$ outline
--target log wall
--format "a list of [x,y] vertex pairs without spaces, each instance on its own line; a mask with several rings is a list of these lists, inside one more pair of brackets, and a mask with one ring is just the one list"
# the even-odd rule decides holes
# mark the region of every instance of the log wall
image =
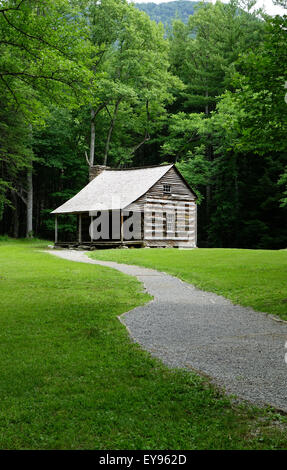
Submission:
[[[144,212],[144,240],[146,245],[151,247],[162,246],[185,247],[195,247],[197,242],[196,238],[197,226],[197,214],[196,197],[183,180],[178,174],[174,168],[171,168],[146,194],[130,205],[128,209]],[[165,192],[164,189],[167,189],[165,185],[169,185],[170,193]]]

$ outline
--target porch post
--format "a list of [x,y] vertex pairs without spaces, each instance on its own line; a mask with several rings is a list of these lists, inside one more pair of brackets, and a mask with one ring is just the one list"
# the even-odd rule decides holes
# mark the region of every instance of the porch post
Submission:
[[58,224],[57,213],[55,216],[55,245],[58,241]]
[[197,247],[197,204],[195,201],[195,210],[194,214],[195,218],[194,223],[195,239],[195,247]]
[[120,211],[120,239],[122,244],[123,242],[124,237],[123,234],[124,236],[123,229],[123,213],[121,209]]
[[78,234],[78,242],[81,243],[82,241],[82,216],[83,215],[79,214],[79,219]]
[[91,217],[91,225],[90,234],[91,242],[93,241],[94,237],[94,232],[93,221],[94,219],[92,215]]

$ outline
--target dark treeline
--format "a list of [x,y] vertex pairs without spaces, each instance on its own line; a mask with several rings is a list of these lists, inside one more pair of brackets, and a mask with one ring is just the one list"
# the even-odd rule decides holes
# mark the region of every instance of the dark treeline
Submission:
[[[8,0],[0,4],[0,220],[0,233],[15,237],[34,236],[53,239],[53,218],[49,212],[75,194],[88,182],[88,166],[95,164],[106,164],[112,167],[129,167],[175,162],[198,195],[199,207],[199,246],[258,248],[286,248],[287,195],[286,126],[287,121],[286,74],[286,16],[272,18],[259,11],[252,11],[253,2],[232,1],[228,4],[199,4],[186,24],[176,18],[168,37],[162,25],[151,21],[149,17],[124,0],[102,0],[98,2],[86,0],[28,0]],[[62,219],[61,230],[69,234],[74,228],[74,217]]]

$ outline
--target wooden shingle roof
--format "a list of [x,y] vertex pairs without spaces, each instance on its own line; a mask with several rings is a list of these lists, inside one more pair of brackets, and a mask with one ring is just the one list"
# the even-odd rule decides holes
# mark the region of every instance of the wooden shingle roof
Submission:
[[160,179],[173,167],[173,164],[160,166],[132,169],[114,170],[116,169],[106,169],[96,177],[77,194],[52,212],[54,214],[77,213],[99,211],[110,209],[111,210],[124,209],[143,195]]

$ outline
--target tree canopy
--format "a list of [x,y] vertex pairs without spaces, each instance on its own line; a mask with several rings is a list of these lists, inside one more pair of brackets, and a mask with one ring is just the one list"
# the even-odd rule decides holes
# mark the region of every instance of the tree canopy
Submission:
[[142,11],[146,12],[152,20],[163,23],[167,28],[171,26],[173,21],[176,17],[185,23],[187,22],[189,18],[194,12],[194,8],[197,3],[196,1],[184,0],[177,0],[175,1],[167,2],[163,2],[159,4],[152,2],[145,3],[137,2],[135,4],[136,7]]
[[[233,0],[229,3],[173,2],[182,8],[188,3],[193,13],[183,18],[177,15],[167,30],[134,5],[124,0],[44,0],[4,0],[0,6],[0,162],[0,204],[1,232],[16,236],[36,234],[50,238],[52,234],[51,210],[81,189],[88,181],[88,165],[107,164],[113,167],[141,166],[166,162],[174,162],[197,193],[199,204],[199,246],[214,246],[256,248],[286,248],[287,181],[286,140],[287,107],[286,90],[286,15],[271,17],[254,7],[254,1]],[[61,227],[68,238],[75,220],[66,216]],[[146,11],[156,10],[153,5],[147,4]]]

